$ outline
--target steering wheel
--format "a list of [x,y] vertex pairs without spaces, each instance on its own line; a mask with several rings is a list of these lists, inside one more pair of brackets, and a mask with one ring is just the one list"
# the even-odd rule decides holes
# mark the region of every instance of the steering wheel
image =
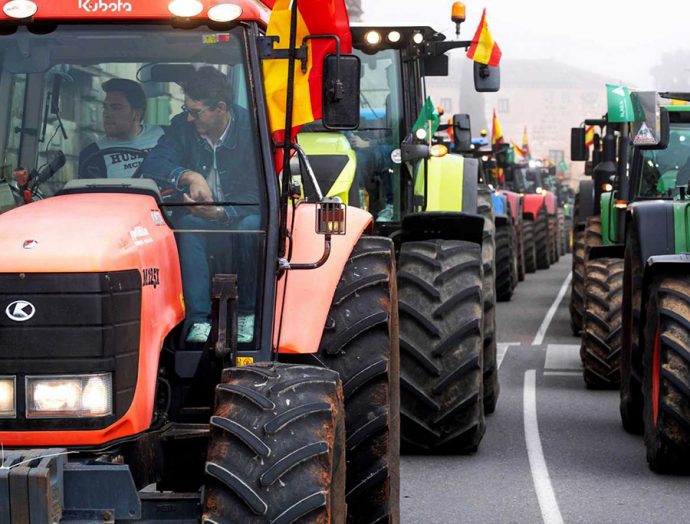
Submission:
[[[145,152],[139,149],[128,147],[112,147],[97,150],[90,154],[84,159],[80,163],[77,176],[79,179],[98,178],[108,178],[107,167],[105,164],[105,156],[116,154],[127,154],[137,158],[142,159],[146,156]],[[105,165],[106,172],[102,172]]]

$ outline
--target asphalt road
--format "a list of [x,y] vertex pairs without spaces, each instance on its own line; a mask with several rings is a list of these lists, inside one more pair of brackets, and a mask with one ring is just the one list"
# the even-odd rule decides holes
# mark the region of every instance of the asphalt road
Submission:
[[[465,456],[406,456],[402,457],[401,510],[403,523],[672,523],[690,522],[690,477],[658,475],[648,470],[642,438],[628,434],[622,429],[618,412],[618,391],[589,391],[584,387],[579,360],[579,339],[572,336],[569,323],[569,285],[558,308],[552,307],[570,272],[571,256],[566,256],[549,270],[530,275],[518,286],[511,302],[498,304],[497,313],[499,356],[506,351],[499,369],[501,392],[496,412],[487,418],[486,434],[476,454]],[[551,323],[544,322],[551,309]]]

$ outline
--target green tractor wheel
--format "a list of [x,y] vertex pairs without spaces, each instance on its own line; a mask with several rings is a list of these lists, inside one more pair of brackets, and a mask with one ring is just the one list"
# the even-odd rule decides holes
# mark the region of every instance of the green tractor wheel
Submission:
[[582,359],[584,380],[588,387],[594,389],[618,389],[620,382],[620,353],[622,341],[622,330],[623,260],[618,258],[600,258],[586,261],[585,310],[580,352]]
[[644,438],[649,466],[653,470],[661,472],[690,472],[690,321],[687,317],[687,312],[690,307],[690,283],[686,277],[656,277],[650,288],[650,297],[647,303],[645,332],[643,396],[644,400]]

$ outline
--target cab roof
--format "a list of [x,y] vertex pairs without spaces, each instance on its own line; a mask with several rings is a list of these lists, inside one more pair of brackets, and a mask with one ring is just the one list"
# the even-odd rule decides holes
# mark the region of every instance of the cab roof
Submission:
[[[101,23],[111,21],[116,22],[139,21],[160,21],[171,20],[173,16],[168,9],[169,0],[34,0],[37,5],[37,11],[32,20],[38,22],[76,22],[87,23],[91,21]],[[266,27],[270,13],[270,8],[265,4],[273,4],[268,0],[231,0],[241,8],[243,12],[237,20],[244,21],[255,21]],[[9,17],[0,9],[0,22],[25,22]],[[201,13],[191,19],[203,21],[207,19],[207,4]]]

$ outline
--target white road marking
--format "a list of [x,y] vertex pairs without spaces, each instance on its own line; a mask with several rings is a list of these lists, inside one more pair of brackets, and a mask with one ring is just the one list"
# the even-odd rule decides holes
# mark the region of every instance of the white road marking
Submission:
[[583,373],[579,371],[545,371],[544,370],[543,375],[548,376],[561,376],[580,377]]
[[519,345],[519,342],[510,342],[506,343],[497,343],[497,368],[500,368],[509,347],[515,345]]
[[566,278],[556,298],[547,313],[531,345],[538,345],[542,344],[549,326],[559,306],[569,287],[572,277],[572,272],[570,272]]
[[550,479],[542,447],[538,428],[536,398],[536,371],[532,369],[525,372],[523,398],[524,426],[526,444],[531,472],[544,524],[564,524]]
[[574,370],[581,371],[582,367],[579,352],[580,346],[576,345],[548,344],[546,352],[545,364],[544,366],[545,370]]

